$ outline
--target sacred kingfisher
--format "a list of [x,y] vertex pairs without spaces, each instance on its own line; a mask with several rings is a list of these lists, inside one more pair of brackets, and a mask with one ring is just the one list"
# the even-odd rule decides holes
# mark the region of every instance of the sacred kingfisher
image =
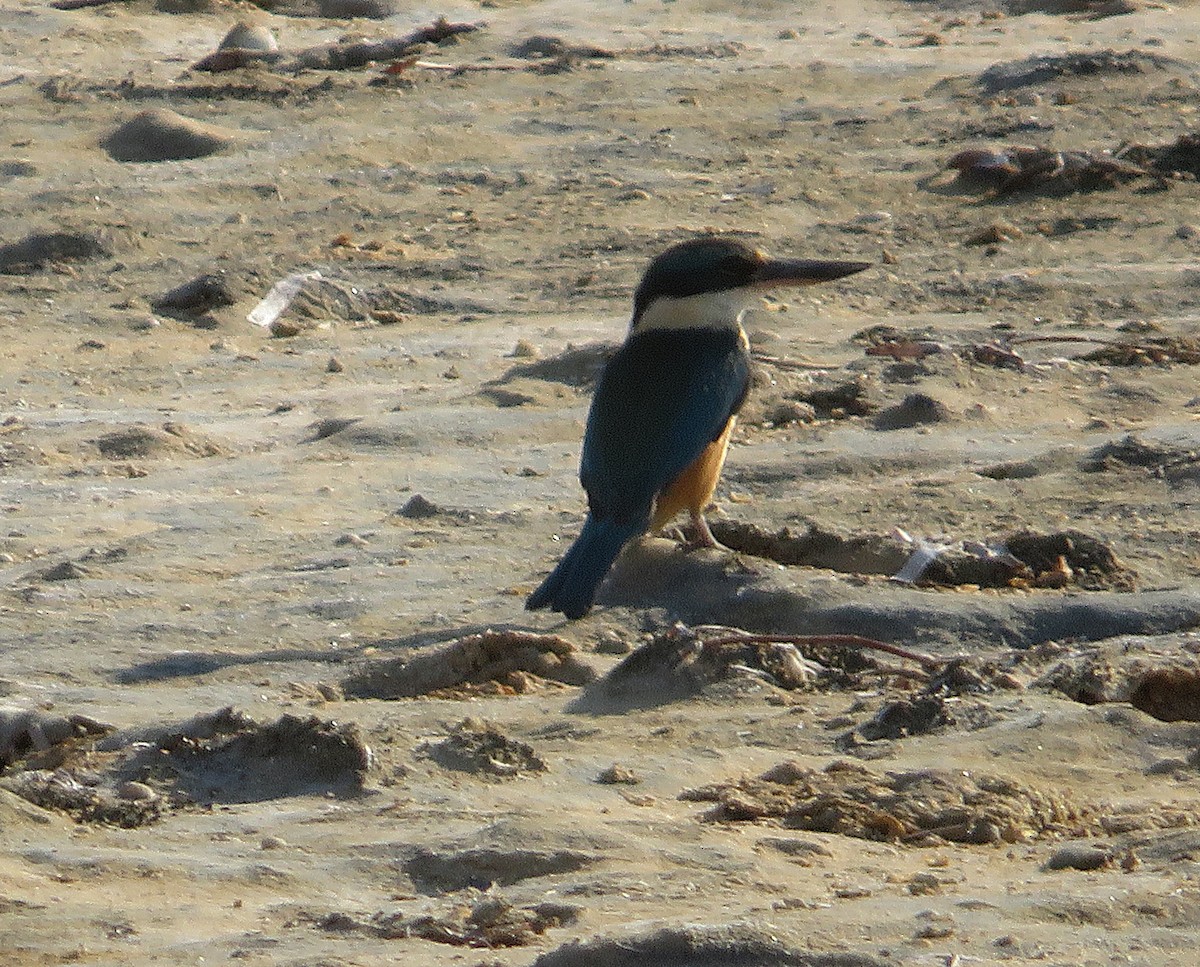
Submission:
[[635,537],[661,527],[682,510],[689,511],[699,546],[719,547],[703,517],[721,473],[731,432],[749,390],[751,363],[748,340],[739,320],[766,288],[813,284],[842,278],[870,267],[866,262],[775,259],[733,237],[704,236],[674,245],[652,260],[635,291],[632,321],[626,340],[603,369],[592,401],[582,448],[580,479],[588,498],[589,512],[579,536],[553,571],[526,601],[527,610],[549,608],[575,620],[590,611],[599,585],[624,546]]

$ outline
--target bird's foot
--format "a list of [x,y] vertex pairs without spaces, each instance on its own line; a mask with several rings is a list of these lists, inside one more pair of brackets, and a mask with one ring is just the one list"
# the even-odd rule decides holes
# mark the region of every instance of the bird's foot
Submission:
[[692,516],[692,536],[684,542],[689,549],[696,549],[705,548],[724,551],[729,549],[717,541],[710,529],[705,518],[701,513]]

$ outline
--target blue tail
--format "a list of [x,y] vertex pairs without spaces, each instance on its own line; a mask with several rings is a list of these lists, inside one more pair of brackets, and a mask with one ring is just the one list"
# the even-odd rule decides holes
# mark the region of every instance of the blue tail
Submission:
[[526,610],[546,608],[563,613],[569,619],[578,619],[590,610],[598,587],[625,544],[633,537],[645,530],[645,523],[621,524],[608,520],[598,520],[589,515],[579,536],[553,571],[526,601]]

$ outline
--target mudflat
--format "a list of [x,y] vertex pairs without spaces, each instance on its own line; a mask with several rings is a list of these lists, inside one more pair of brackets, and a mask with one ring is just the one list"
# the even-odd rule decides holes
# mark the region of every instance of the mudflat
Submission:
[[[1190,964],[1200,922],[1200,368],[1200,12],[1190,3],[953,3],[503,2],[405,10],[377,1],[10,3],[0,19],[0,960],[7,964],[587,965],[1024,963]],[[639,273],[668,244],[704,232],[731,232],[779,256],[870,260],[876,267],[834,284],[778,293],[745,317],[758,368],[709,521],[728,551],[690,551],[670,533],[628,548],[583,621],[524,612],[523,603],[581,527],[578,451],[595,374],[624,334]]]

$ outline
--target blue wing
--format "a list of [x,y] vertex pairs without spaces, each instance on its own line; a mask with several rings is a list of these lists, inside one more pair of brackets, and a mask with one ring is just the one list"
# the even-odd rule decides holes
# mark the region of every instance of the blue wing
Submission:
[[708,444],[719,437],[744,400],[750,384],[749,359],[735,331],[650,331],[633,335],[607,364],[593,399],[583,446],[580,477],[589,497],[590,513],[578,538],[553,571],[525,602],[529,610],[548,607],[574,619],[588,613],[599,585],[626,542],[647,530],[656,496],[699,456]]
[[606,366],[592,402],[582,453],[580,476],[594,517],[646,529],[656,496],[699,456],[708,444],[718,438],[746,398],[750,380],[750,362],[737,331],[705,330],[652,330],[632,335]]

